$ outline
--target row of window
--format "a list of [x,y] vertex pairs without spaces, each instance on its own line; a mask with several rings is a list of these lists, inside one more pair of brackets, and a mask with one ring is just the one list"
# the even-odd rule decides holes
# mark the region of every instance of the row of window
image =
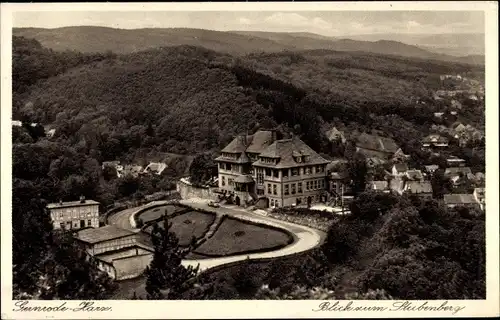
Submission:
[[[302,182],[298,182],[296,185],[295,183],[288,185],[290,184],[285,184],[284,187],[284,195],[289,195],[290,193],[293,195],[297,193],[302,193],[302,186],[303,188]],[[315,180],[311,181],[307,181],[305,185],[305,190],[308,191],[323,189],[325,188],[325,180]],[[291,187],[291,193],[290,190],[290,185]]]
[[[319,165],[317,166],[309,166],[303,167],[302,173],[305,175],[309,175],[315,173],[321,173],[325,171],[325,167],[323,165]],[[297,176],[301,174],[301,172],[300,168],[293,168],[289,169],[282,169],[282,174],[283,178],[286,178],[290,176]],[[266,177],[270,177],[279,178],[279,170],[266,168],[265,171],[265,175]]]
[[[284,186],[284,195],[287,195],[299,193],[299,194],[303,193],[303,182],[296,182],[298,183],[286,184]],[[307,181],[305,185],[305,191],[312,191],[316,190],[325,189],[325,180],[321,179],[316,180]],[[277,195],[277,185],[269,183],[267,185],[267,194]]]
[[[93,215],[92,212],[82,213],[80,213],[75,210],[71,211],[68,211],[64,212],[60,211],[57,218],[57,216],[54,216],[54,219],[57,220],[65,220],[72,217],[73,218],[75,219],[79,217],[83,217],[85,216],[90,217]],[[93,214],[96,215],[98,214]]]
[[60,224],[60,228],[63,229],[69,229],[78,228],[91,227],[92,225],[92,220],[87,220],[87,225],[85,225],[85,220],[79,220],[79,226],[77,222],[73,227],[73,222],[71,221],[65,222],[67,223],[61,222]]
[[[234,184],[234,179],[230,178],[229,179],[228,177],[227,182],[229,186],[233,186]],[[221,179],[221,185],[224,186],[226,185],[226,180],[225,176],[222,176]]]

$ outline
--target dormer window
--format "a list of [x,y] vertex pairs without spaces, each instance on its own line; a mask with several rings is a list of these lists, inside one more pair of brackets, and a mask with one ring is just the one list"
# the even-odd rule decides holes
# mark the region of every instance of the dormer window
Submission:
[[297,163],[301,163],[302,161],[302,157],[298,156],[298,158],[297,156],[295,160]]

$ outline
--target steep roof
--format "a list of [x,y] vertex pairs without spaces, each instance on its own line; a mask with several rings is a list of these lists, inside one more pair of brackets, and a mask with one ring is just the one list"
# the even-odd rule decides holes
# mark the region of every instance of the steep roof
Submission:
[[432,193],[432,186],[430,182],[428,181],[407,181],[405,186],[405,190],[415,194],[422,193]]
[[475,199],[473,194],[445,194],[444,197],[444,203],[447,204],[472,204],[477,203],[476,199]]
[[399,148],[396,143],[392,139],[384,137],[366,134],[367,133],[363,133],[358,136],[356,143],[356,146],[360,148],[374,150],[387,153],[395,153]]
[[85,229],[80,231],[76,233],[76,238],[84,242],[91,243],[91,244],[105,241],[132,235],[136,234],[132,231],[128,230],[119,228],[112,225],[108,225],[98,228],[93,228]]
[[250,136],[247,137],[250,142],[246,150],[246,152],[253,153],[260,153],[267,147],[273,143],[273,132],[271,131],[257,131],[256,133]]
[[[330,162],[322,157],[297,137],[293,137],[292,139],[284,139],[275,141],[260,154],[260,157],[280,159],[276,165],[264,162],[259,159],[258,161],[254,162],[254,165],[267,167],[284,168],[301,166],[323,164],[327,164]],[[296,162],[295,157],[299,156],[309,156],[308,161]]]
[[229,153],[238,153],[245,152],[248,146],[247,137],[249,136],[241,135],[237,135],[224,149],[223,147],[222,152]]

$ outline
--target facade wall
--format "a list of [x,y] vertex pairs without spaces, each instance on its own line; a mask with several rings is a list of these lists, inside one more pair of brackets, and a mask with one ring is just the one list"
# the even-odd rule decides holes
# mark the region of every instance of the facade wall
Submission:
[[77,229],[85,227],[92,227],[96,228],[99,227],[99,213],[98,204],[90,204],[81,206],[71,207],[51,208],[50,211],[51,217],[53,224],[53,229],[59,229],[63,228],[68,229]]
[[100,242],[93,245],[88,246],[87,250],[91,255],[95,255],[106,252],[111,251],[117,250],[135,245],[136,243],[136,235],[134,234],[132,235],[107,241]]
[[[196,187],[192,185],[186,183],[182,181],[177,181],[177,191],[180,195],[182,199],[197,198],[209,199],[214,201],[218,200],[218,193],[214,192],[214,188],[206,188]],[[219,178],[219,184],[220,182],[220,176]]]
[[149,252],[145,253],[147,254],[143,254],[121,258],[113,261],[113,265],[116,271],[116,280],[123,280],[127,279],[134,278],[141,275],[153,259],[153,254]]

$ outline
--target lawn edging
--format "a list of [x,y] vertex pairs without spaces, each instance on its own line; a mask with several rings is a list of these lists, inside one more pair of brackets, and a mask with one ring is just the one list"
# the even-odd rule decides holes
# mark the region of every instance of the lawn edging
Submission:
[[[296,236],[291,232],[285,229],[264,223],[251,220],[244,219],[239,217],[224,215],[221,219],[216,229],[213,234],[215,234],[224,221],[228,219],[232,219],[242,223],[253,225],[259,227],[268,229],[285,234],[288,238],[285,244],[280,244],[275,246],[264,248],[248,250],[236,252],[228,254],[220,254],[222,255],[201,253],[196,251],[197,249],[193,250],[193,253],[202,257],[211,258],[219,258],[236,256],[250,254],[261,253],[278,250],[283,248],[292,244],[296,241]],[[202,243],[196,246],[198,248]]]

